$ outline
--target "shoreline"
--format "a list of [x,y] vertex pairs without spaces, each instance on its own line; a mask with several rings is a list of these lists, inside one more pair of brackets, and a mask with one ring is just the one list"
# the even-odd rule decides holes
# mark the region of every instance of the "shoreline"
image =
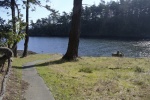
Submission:
[[[150,41],[150,37],[128,37],[114,36],[80,36],[80,38],[91,39],[101,39],[112,40],[125,41],[146,41],[144,40],[149,41]],[[50,36],[44,35],[46,36],[41,35],[43,36],[38,35],[34,36],[30,35],[29,37],[54,37],[65,38],[69,38],[69,36],[59,36],[55,35],[57,36],[53,35],[55,36]]]
[[[22,56],[23,52],[23,50],[17,50],[18,56]],[[28,50],[28,55],[37,54],[39,54],[33,51]]]

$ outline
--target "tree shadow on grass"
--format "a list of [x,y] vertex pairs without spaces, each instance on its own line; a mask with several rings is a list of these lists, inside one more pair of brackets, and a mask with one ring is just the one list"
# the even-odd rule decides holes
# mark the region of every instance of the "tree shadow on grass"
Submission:
[[56,64],[61,64],[66,62],[66,61],[62,59],[58,59],[60,60],[48,61],[43,63],[37,64],[26,65],[22,67],[18,66],[12,66],[12,68],[21,69],[25,69],[35,67],[43,67]]

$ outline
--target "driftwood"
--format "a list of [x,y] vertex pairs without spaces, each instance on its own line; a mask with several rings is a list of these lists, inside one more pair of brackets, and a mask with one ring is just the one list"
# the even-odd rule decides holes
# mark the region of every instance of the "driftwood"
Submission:
[[1,67],[0,72],[2,72],[3,71],[4,65],[7,59],[11,58],[13,55],[13,54],[12,50],[6,47],[0,47],[0,52],[2,55],[0,58],[0,69]]

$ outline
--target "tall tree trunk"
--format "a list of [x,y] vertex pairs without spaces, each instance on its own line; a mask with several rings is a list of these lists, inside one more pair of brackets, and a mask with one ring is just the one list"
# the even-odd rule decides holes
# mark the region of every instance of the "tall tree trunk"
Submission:
[[26,57],[27,55],[28,48],[29,36],[28,27],[29,29],[28,25],[29,27],[29,0],[27,0],[26,5],[26,24],[27,22],[26,29],[26,34],[25,39],[24,48],[23,57]]
[[[12,18],[13,30],[13,34],[16,34],[16,24],[15,11],[15,0],[11,0],[11,6]],[[16,47],[13,49],[14,57],[17,57],[17,42],[15,40],[15,44],[14,42],[13,47]]]
[[73,60],[77,58],[78,56],[78,49],[79,43],[80,31],[80,27],[81,13],[82,4],[82,0],[74,0],[73,14],[72,18],[71,29],[69,35],[69,39],[68,48],[66,53],[63,57],[62,59],[69,60]]

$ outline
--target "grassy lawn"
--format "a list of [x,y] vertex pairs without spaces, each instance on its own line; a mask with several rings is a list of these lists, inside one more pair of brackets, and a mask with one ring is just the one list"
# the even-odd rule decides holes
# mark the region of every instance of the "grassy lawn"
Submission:
[[53,60],[39,64],[36,65],[38,72],[52,92],[53,95],[56,100],[149,100],[150,96],[150,59],[146,58],[126,58],[104,57],[83,57],[78,59],[78,61],[70,62],[65,62],[61,60],[60,61],[61,56],[53,58]]
[[104,57],[84,57],[80,58],[76,61],[71,62],[67,62],[60,60],[61,56],[60,55],[54,56],[46,54],[38,54],[34,55],[29,55],[28,57],[22,58],[14,58],[12,65],[12,71],[13,75],[11,75],[12,79],[9,80],[6,98],[9,100],[21,100],[22,98],[22,94],[26,87],[26,83],[22,81],[22,71],[21,67],[26,63],[38,60],[42,60],[52,58],[48,62],[44,62],[36,65],[39,74],[44,80],[47,85],[50,89],[53,95],[56,100],[149,100],[150,96],[150,59],[146,58],[126,58]]

